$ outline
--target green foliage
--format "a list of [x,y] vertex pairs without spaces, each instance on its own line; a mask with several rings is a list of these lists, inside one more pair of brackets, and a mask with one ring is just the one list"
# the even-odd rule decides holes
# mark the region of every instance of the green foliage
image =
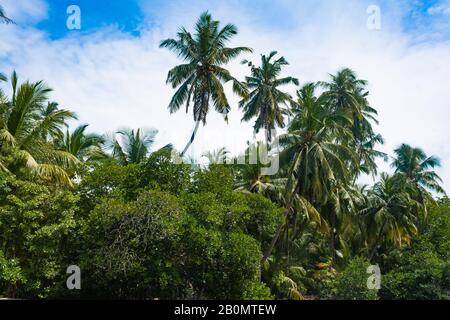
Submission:
[[278,296],[283,299],[300,300],[304,300],[304,294],[306,290],[302,285],[298,278],[299,275],[294,272],[292,276],[287,276],[284,271],[279,271],[273,275],[272,281]]
[[48,97],[52,90],[46,86],[43,81],[32,83],[27,81],[19,85],[17,73],[13,72],[10,80],[12,89],[12,95],[9,99],[3,96],[3,92],[0,92],[0,155],[13,156],[13,161],[6,163],[0,163],[0,170],[13,173],[18,176],[30,179],[41,179],[48,182],[65,186],[72,186],[72,182],[66,170],[78,163],[78,159],[68,152],[59,149],[54,142],[63,136],[62,127],[66,125],[68,120],[77,118],[73,112],[59,108],[57,103],[49,101]]
[[195,172],[191,182],[191,167],[172,163],[167,149],[151,155],[147,161],[138,166],[121,166],[112,161],[95,165],[83,175],[83,179],[78,190],[83,215],[80,245],[78,260],[83,271],[83,296],[98,297],[145,298],[208,298],[262,299],[271,297],[269,289],[260,282],[260,271],[261,245],[269,241],[282,217],[282,210],[262,195],[247,195],[233,191],[233,178],[231,170],[224,166],[212,166],[208,169]]
[[359,257],[355,257],[354,259],[350,260],[345,269],[337,275],[335,285],[335,296],[337,299],[356,300],[375,300],[379,299],[377,290],[368,289],[367,285],[367,281],[370,275],[367,272],[367,268],[371,265],[365,258]]
[[284,57],[272,60],[278,52],[274,51],[267,56],[261,55],[261,67],[256,67],[250,62],[244,60],[243,63],[251,65],[251,76],[246,77],[246,85],[252,90],[247,97],[240,101],[239,105],[243,110],[244,115],[242,121],[249,121],[256,116],[254,128],[255,132],[259,132],[260,128],[266,130],[266,142],[270,142],[272,138],[274,129],[278,126],[282,129],[285,125],[284,116],[289,113],[284,107],[294,103],[293,99],[288,93],[281,91],[279,87],[284,85],[291,84],[299,85],[298,79],[291,77],[287,77],[281,78],[279,77],[283,67],[289,64]]
[[84,246],[80,258],[80,266],[84,272],[84,291],[89,295],[101,297],[140,298],[172,298],[182,287],[176,267],[178,256],[177,248],[182,231],[182,224],[183,210],[178,204],[176,198],[163,192],[155,192],[142,193],[136,202],[125,203],[119,200],[111,199],[106,199],[93,210],[89,217],[83,233],[83,242]]
[[324,268],[319,270],[315,270],[312,274],[313,284],[312,289],[312,293],[318,294],[322,299],[334,299],[336,296],[336,274],[335,270],[331,270],[330,268]]
[[0,284],[0,293],[10,297],[44,297],[48,295],[51,289],[64,273],[65,268],[64,261],[64,255],[67,250],[66,241],[75,228],[76,222],[74,218],[77,199],[71,192],[58,191],[54,192],[43,186],[30,182],[17,180],[12,177],[0,178],[0,273],[1,277]]
[[405,252],[400,259],[396,268],[383,277],[383,297],[387,299],[405,299],[409,300],[438,299],[450,300],[450,263],[439,258],[435,252],[422,251],[416,252]]
[[191,168],[189,165],[172,163],[171,154],[171,150],[168,148],[164,148],[151,154],[149,158],[141,165],[140,180],[140,186],[148,186],[152,189],[158,189],[169,192],[173,194],[177,194],[185,192],[189,186],[191,173]]
[[112,159],[107,161],[92,164],[92,166],[86,166],[82,175],[82,180],[76,190],[80,197],[79,207],[81,212],[86,215],[101,201],[103,197],[112,196],[116,196],[126,198],[135,198],[140,191],[139,184],[140,168],[136,165],[121,166]]
[[[246,47],[227,47],[228,42],[238,33],[233,24],[222,26],[207,12],[200,16],[192,34],[182,27],[175,38],[162,41],[160,46],[176,53],[185,62],[169,71],[167,81],[176,91],[168,106],[171,113],[193,105],[194,132],[181,155],[190,147],[201,124],[205,124],[211,107],[226,117],[231,109],[223,85],[231,81],[233,92],[240,96],[245,122],[256,117],[255,130],[265,129],[267,145],[276,127],[283,127],[288,114],[290,119],[286,133],[280,136],[280,169],[277,175],[269,177],[262,174],[263,165],[211,165],[206,168],[175,164],[171,144],[151,154],[156,131],[122,129],[108,142],[99,134],[85,134],[87,125],[81,125],[71,133],[66,123],[76,115],[47,100],[51,91],[42,81],[18,83],[17,73],[12,73],[10,98],[0,89],[0,296],[25,298],[54,297],[152,299],[303,299],[311,296],[326,299],[378,299],[378,292],[367,288],[369,261],[380,264],[383,271],[381,297],[387,299],[450,299],[450,202],[445,198],[436,204],[430,191],[442,193],[441,180],[434,170],[441,165],[439,159],[425,154],[423,150],[404,144],[394,150],[394,176],[383,175],[373,187],[360,187],[355,183],[362,174],[378,175],[377,159],[388,157],[375,149],[384,138],[373,130],[378,112],[370,106],[366,81],[358,78],[355,72],[347,68],[341,69],[326,82],[307,83],[297,91],[297,102],[279,88],[285,84],[299,84],[296,78],[279,76],[287,62],[284,58],[274,59],[276,52],[261,57],[261,67],[248,63],[252,71],[245,84],[233,77],[225,67],[242,53],[252,51]],[[82,268],[82,291],[66,289],[66,267],[75,264]],[[216,154],[208,153],[207,158],[224,160],[228,156],[224,148]],[[11,22],[0,7],[0,22]],[[257,142],[255,148],[259,152],[265,145]],[[8,79],[0,72],[0,82]],[[254,147],[249,144],[244,156]]]
[[6,288],[6,291],[12,290],[12,287],[24,283],[25,279],[18,261],[15,259],[9,259],[5,258],[4,253],[0,250],[0,287],[2,291]]
[[222,165],[212,164],[207,170],[203,170],[195,172],[192,185],[189,191],[196,193],[205,192],[210,192],[216,194],[218,198],[222,200],[227,198],[233,190],[234,183],[233,179],[232,170],[230,167]]
[[261,298],[270,296],[259,281],[260,244],[252,237],[244,233],[237,227],[227,231],[224,224],[228,222],[220,213],[220,205],[212,203],[206,212],[213,216],[213,223],[195,211],[195,200],[207,203],[208,193],[180,200],[166,192],[158,191],[144,191],[135,202],[124,202],[120,199],[107,198],[92,211],[86,224],[83,241],[85,246],[80,257],[81,265],[84,272],[84,292],[93,296],[132,298],[175,298],[183,297],[212,298]]
[[446,199],[434,206],[430,212],[429,223],[423,228],[422,233],[413,239],[412,247],[392,256],[386,265],[390,270],[383,278],[383,286],[382,290],[383,298],[390,299],[450,299],[450,201]]

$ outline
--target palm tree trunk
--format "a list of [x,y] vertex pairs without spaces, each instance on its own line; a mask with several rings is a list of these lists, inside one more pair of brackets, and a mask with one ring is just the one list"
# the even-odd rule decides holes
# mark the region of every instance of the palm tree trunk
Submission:
[[200,125],[201,121],[197,121],[194,130],[190,139],[184,149],[182,153],[181,152],[181,157],[183,157],[186,153],[192,144],[194,140]]
[[[272,240],[269,246],[263,256],[261,260],[261,265],[263,266],[272,253],[273,250],[280,236],[283,229],[286,224],[285,223],[281,223],[283,224],[280,224],[277,230],[275,235]],[[287,210],[285,214],[285,216],[286,218],[289,212],[289,211]]]
[[375,255],[378,244],[379,240],[380,241],[382,234],[384,228],[386,223],[386,219],[383,223],[383,224],[376,239],[373,247],[371,252],[369,256],[369,261],[371,261],[372,260],[374,255]]
[[267,127],[265,130],[265,138],[266,148],[268,148],[270,140],[271,140],[269,134],[270,136],[270,131]]
[[335,241],[336,239],[335,235],[336,223],[336,219],[335,212],[332,212],[331,223],[331,233],[330,242],[331,260],[331,266],[334,266],[336,261],[336,245]]
[[[287,224],[287,222],[280,224],[269,246],[263,256],[261,260],[261,265],[263,266],[272,253],[273,250],[280,236],[283,229]],[[292,207],[292,201],[291,199],[286,207],[287,207],[286,212],[285,210],[284,218],[287,219],[289,214]],[[299,186],[298,182],[293,195],[293,196],[299,192]]]

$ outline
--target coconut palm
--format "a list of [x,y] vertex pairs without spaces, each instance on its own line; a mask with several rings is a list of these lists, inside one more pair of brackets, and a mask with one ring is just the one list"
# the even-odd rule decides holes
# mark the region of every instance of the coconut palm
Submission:
[[335,110],[345,111],[346,112],[357,117],[362,117],[362,109],[361,96],[359,95],[361,92],[360,88],[367,85],[367,81],[358,79],[355,72],[349,68],[345,68],[336,72],[336,75],[330,75],[331,79],[329,82],[320,82],[320,85],[327,91],[323,94],[328,100],[328,105]]
[[54,141],[63,135],[62,129],[66,124],[67,119],[76,119],[75,114],[66,110],[58,109],[56,103],[48,103],[48,96],[51,91],[42,81],[32,83],[28,81],[23,83],[19,87],[17,74],[13,72],[10,80],[12,87],[12,96],[10,100],[3,99],[0,110],[0,154],[14,154],[15,162],[2,166],[12,172],[34,176],[46,180],[51,180],[66,185],[71,185],[71,181],[65,169],[78,161],[74,156],[67,152],[55,149]]
[[396,172],[403,175],[410,181],[414,183],[419,192],[423,195],[429,190],[434,191],[438,193],[445,194],[445,192],[441,186],[442,180],[433,169],[440,167],[440,160],[434,156],[427,156],[423,150],[419,148],[414,148],[407,144],[402,144],[401,146],[394,150],[396,156],[392,164]]
[[421,205],[411,197],[410,186],[401,175],[388,176],[386,173],[382,173],[380,181],[368,192],[368,206],[360,211],[360,216],[364,225],[364,233],[366,234],[369,258],[372,259],[376,253],[382,241],[386,242],[389,241],[395,245],[400,247],[403,243],[409,243],[413,235],[417,234],[417,212]]
[[243,47],[230,48],[225,46],[237,33],[237,27],[229,23],[221,29],[219,21],[213,20],[209,13],[205,12],[200,17],[195,26],[195,34],[192,34],[182,27],[177,35],[177,39],[168,39],[161,42],[160,47],[170,49],[186,62],[171,69],[168,74],[167,81],[177,90],[169,104],[169,109],[171,113],[178,111],[182,105],[186,104],[187,113],[192,99],[193,106],[193,115],[195,123],[195,128],[189,141],[180,155],[184,155],[192,144],[201,123],[205,125],[211,102],[216,111],[226,116],[231,109],[222,84],[231,81],[233,85],[233,91],[241,96],[247,96],[247,90],[245,86],[231,75],[224,66],[242,53],[251,52],[251,48]]
[[81,161],[94,158],[101,155],[103,153],[101,149],[102,145],[105,143],[105,139],[101,136],[96,134],[88,134],[85,132],[88,126],[87,124],[79,125],[71,134],[67,128],[67,130],[63,139],[57,142],[57,144],[60,150],[63,150],[71,154],[77,158]]
[[338,111],[329,110],[324,103],[323,96],[315,97],[314,92],[316,85],[307,83],[298,93],[299,97],[298,102],[299,108],[293,110],[294,116],[287,133],[280,137],[280,143],[284,148],[281,154],[281,162],[290,164],[289,183],[290,192],[299,193],[314,203],[326,203],[329,199],[334,182],[339,180],[344,181],[348,180],[349,172],[346,161],[355,161],[356,157],[354,151],[344,144],[340,143],[336,138],[344,136],[348,137],[352,135],[349,129],[339,124],[348,119]]
[[208,161],[209,164],[224,164],[228,163],[229,159],[229,151],[224,147],[222,147],[222,148],[204,153],[201,157],[205,157]]
[[366,88],[367,81],[359,79],[354,71],[348,68],[344,68],[336,73],[336,75],[330,75],[331,79],[329,82],[320,82],[320,85],[326,90],[323,95],[328,107],[335,111],[343,114],[347,117],[342,125],[351,129],[352,135],[349,140],[344,136],[336,138],[357,150],[357,158],[356,167],[352,167],[353,177],[355,182],[361,173],[376,175],[377,173],[375,162],[377,158],[382,158],[387,162],[387,155],[377,150],[376,146],[385,142],[381,135],[375,133],[371,124],[378,124],[377,115],[377,111],[371,107],[367,99],[369,93]]
[[145,130],[147,129],[137,129],[136,131],[131,129],[125,128],[117,132],[114,137],[109,139],[108,146],[112,151],[112,157],[118,161],[120,165],[138,164],[143,162],[145,158],[149,155],[151,146],[153,145],[157,131],[153,129]]
[[373,135],[368,135],[362,140],[357,141],[356,152],[359,162],[358,168],[355,168],[354,173],[354,183],[358,177],[360,173],[371,174],[374,178],[378,173],[378,167],[376,161],[379,157],[385,161],[388,161],[388,157],[386,153],[376,150],[376,144],[384,144],[384,138],[379,134],[375,134]]
[[7,17],[5,11],[1,5],[0,6],[0,23],[4,23],[9,24],[14,23],[14,21]]
[[[280,137],[280,143],[283,149],[280,155],[280,161],[282,166],[288,165],[290,169],[287,176],[286,197],[287,216],[296,211],[293,204],[296,199],[302,206],[302,211],[308,210],[312,212],[311,208],[319,208],[328,211],[320,214],[327,219],[333,233],[337,226],[337,216],[341,211],[339,202],[350,179],[350,175],[347,163],[356,163],[356,156],[353,150],[338,141],[336,136],[351,136],[351,130],[340,124],[350,121],[340,110],[334,110],[326,107],[326,97],[322,96],[316,98],[315,93],[316,84],[308,83],[298,93],[298,108],[293,110],[294,116],[287,133]],[[334,245],[335,239],[333,234],[331,238],[331,246],[334,254]],[[270,246],[263,259],[267,259],[270,254]],[[276,242],[277,232],[271,246]]]
[[281,91],[279,87],[290,84],[299,85],[298,79],[291,77],[279,77],[283,67],[289,64],[283,56],[273,61],[272,60],[278,52],[274,51],[267,56],[261,55],[261,66],[257,67],[246,60],[242,62],[251,66],[251,76],[246,77],[246,84],[251,91],[249,96],[240,101],[240,106],[243,110],[244,115],[242,121],[250,121],[252,118],[257,117],[254,127],[256,134],[261,129],[265,129],[266,144],[272,141],[273,131],[277,127],[284,128],[285,124],[284,116],[288,114],[288,110],[284,108],[294,103],[291,96],[288,93]]
[[[266,154],[265,145],[260,142],[253,144],[248,143],[248,146],[244,153],[240,158],[234,160],[236,164],[234,168],[236,180],[235,184],[237,190],[247,192],[263,194],[275,200],[278,192],[283,184],[279,179],[274,179],[262,173],[267,159],[262,159],[261,156]],[[239,161],[243,159],[247,161]]]

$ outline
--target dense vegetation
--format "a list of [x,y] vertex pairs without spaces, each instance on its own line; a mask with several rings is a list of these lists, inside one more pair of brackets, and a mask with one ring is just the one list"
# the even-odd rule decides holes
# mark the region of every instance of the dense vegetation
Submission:
[[[20,82],[15,72],[9,79],[11,95],[0,90],[0,297],[43,298],[53,297],[151,299],[190,299],[450,299],[450,203],[434,170],[440,164],[438,159],[406,144],[397,147],[392,159],[376,149],[384,140],[375,130],[377,111],[368,102],[367,82],[359,79],[353,70],[342,69],[325,81],[300,85],[297,78],[280,76],[288,61],[274,52],[262,56],[260,66],[248,61],[249,75],[243,83],[232,76],[225,66],[233,59],[252,50],[246,47],[226,47],[238,30],[233,24],[222,27],[206,13],[200,17],[193,34],[182,28],[175,39],[164,40],[160,45],[177,53],[184,63],[169,70],[168,81],[176,91],[169,105],[170,113],[192,105],[195,130],[181,156],[189,149],[201,124],[205,124],[210,107],[225,115],[232,111],[222,84],[231,82],[234,93],[239,95],[245,121],[255,120],[255,131],[265,130],[265,140],[241,152],[248,157],[252,149],[264,148],[278,138],[281,150],[270,157],[279,157],[280,169],[275,176],[263,175],[264,164],[237,164],[224,149],[209,152],[210,166],[179,164],[171,144],[157,151],[152,148],[158,131],[122,129],[111,137],[87,133],[87,124],[70,131],[66,123],[77,116],[49,100],[50,89],[42,82]],[[82,290],[67,290],[66,267],[77,264],[82,270]],[[367,268],[377,264],[382,272],[381,289],[369,289]],[[394,174],[378,173],[377,160],[392,162]],[[357,184],[360,175],[372,175],[379,180],[372,187]],[[297,90],[296,98],[283,89],[284,85]],[[276,128],[284,128],[283,133],[276,137]],[[0,79],[5,85],[8,80],[3,74]],[[0,19],[6,18],[0,7]],[[217,164],[218,160],[232,164]]]

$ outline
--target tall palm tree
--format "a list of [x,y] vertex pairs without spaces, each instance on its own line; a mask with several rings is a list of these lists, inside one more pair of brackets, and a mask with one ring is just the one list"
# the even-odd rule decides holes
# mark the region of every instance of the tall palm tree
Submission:
[[441,186],[442,180],[433,169],[440,167],[441,164],[439,159],[434,156],[427,156],[423,150],[419,148],[414,148],[407,144],[402,144],[401,146],[394,150],[396,156],[392,164],[396,172],[403,175],[409,180],[413,182],[421,194],[425,194],[429,190],[434,191],[438,193],[445,194],[444,190]]
[[346,117],[339,112],[329,109],[323,96],[316,98],[315,93],[316,84],[308,83],[298,93],[299,97],[298,102],[299,108],[293,110],[294,116],[287,133],[280,138],[280,144],[284,147],[280,158],[281,162],[290,164],[289,183],[290,192],[300,193],[314,203],[326,203],[329,199],[334,180],[340,180],[344,181],[348,180],[349,171],[345,161],[355,161],[355,152],[346,145],[341,143],[336,137],[351,136],[350,129],[340,125]]
[[377,158],[383,158],[387,162],[387,155],[375,149],[378,144],[383,144],[384,140],[382,136],[375,133],[371,123],[378,124],[377,115],[377,111],[371,107],[367,99],[369,93],[366,88],[367,86],[367,81],[359,79],[354,71],[348,68],[344,68],[336,73],[336,75],[330,75],[331,79],[329,82],[320,82],[320,85],[326,90],[323,95],[328,107],[332,109],[336,112],[340,112],[346,116],[345,123],[342,124],[351,129],[352,135],[348,141],[348,137],[339,137],[341,141],[348,144],[357,151],[358,160],[355,167],[352,168],[352,172],[354,181],[358,178],[361,173],[376,175],[377,173],[375,162]]
[[84,161],[88,159],[94,158],[102,153],[101,148],[104,143],[105,143],[105,139],[101,136],[96,134],[88,134],[85,132],[88,126],[87,124],[79,125],[71,134],[67,128],[64,138],[57,143],[60,150],[63,150],[71,154],[77,158],[81,161]]
[[134,130],[126,128],[118,131],[114,137],[109,141],[109,148],[112,149],[112,155],[121,165],[138,164],[142,162],[150,152],[150,149],[154,142],[157,131],[152,129],[150,130],[140,129]]
[[361,98],[359,95],[361,92],[360,88],[367,85],[367,81],[358,79],[355,72],[349,68],[345,68],[336,72],[336,75],[330,75],[331,79],[329,82],[320,82],[320,85],[327,91],[323,94],[328,100],[328,105],[336,110],[344,111],[357,117],[362,117],[362,109]]
[[5,11],[1,5],[0,6],[0,23],[4,23],[9,24],[14,23],[14,21],[7,17]]
[[246,77],[246,84],[251,91],[248,97],[241,100],[240,105],[244,112],[243,121],[250,121],[252,118],[257,117],[254,127],[255,132],[258,133],[260,129],[264,129],[266,133],[266,144],[270,143],[276,126],[283,128],[285,125],[284,117],[289,111],[282,106],[287,106],[294,103],[291,96],[287,93],[280,90],[279,87],[285,85],[292,84],[299,85],[298,79],[291,77],[287,77],[279,78],[283,66],[289,65],[283,56],[272,62],[273,57],[278,53],[274,51],[267,56],[261,55],[261,66],[257,67],[246,60],[242,62],[251,66],[251,76]]
[[205,12],[200,17],[195,26],[195,35],[182,28],[177,35],[177,39],[168,39],[161,42],[160,47],[170,49],[186,62],[171,69],[168,74],[167,81],[174,89],[178,88],[168,107],[171,113],[178,111],[182,105],[186,104],[187,113],[192,99],[193,106],[193,116],[196,124],[192,136],[180,155],[184,155],[192,144],[201,123],[205,125],[211,102],[217,112],[226,115],[224,119],[231,109],[222,84],[231,81],[233,85],[233,91],[241,96],[247,96],[247,90],[245,86],[231,75],[224,66],[243,52],[252,52],[251,48],[243,47],[230,48],[225,46],[237,33],[237,28],[232,24],[228,24],[220,30],[220,22],[212,19],[209,13]]
[[14,71],[11,77],[12,95],[10,100],[3,101],[0,106],[0,153],[7,154],[14,154],[16,162],[2,167],[9,167],[9,171],[38,177],[47,180],[52,180],[65,185],[72,185],[65,168],[79,161],[74,156],[67,152],[55,148],[54,141],[63,135],[62,129],[66,124],[67,119],[76,119],[75,113],[66,110],[58,109],[56,103],[48,103],[48,96],[51,91],[42,81],[32,83],[28,81],[23,83],[19,87],[17,75]]
[[[286,187],[286,216],[296,209],[292,206],[296,200],[303,206],[302,211],[311,210],[310,207],[333,211],[323,216],[327,218],[333,233],[337,224],[336,217],[338,213],[340,194],[343,194],[342,188],[347,185],[350,175],[347,163],[353,163],[357,160],[354,151],[344,144],[340,143],[336,137],[343,136],[351,136],[351,130],[340,124],[350,120],[341,111],[327,108],[326,99],[323,95],[317,98],[315,94],[316,84],[308,83],[298,93],[298,103],[299,107],[293,110],[294,117],[288,129],[288,133],[280,136],[280,143],[283,149],[280,155],[281,166],[289,165]],[[268,258],[281,232],[279,228],[263,258],[263,262]],[[334,234],[330,239],[334,248]]]

